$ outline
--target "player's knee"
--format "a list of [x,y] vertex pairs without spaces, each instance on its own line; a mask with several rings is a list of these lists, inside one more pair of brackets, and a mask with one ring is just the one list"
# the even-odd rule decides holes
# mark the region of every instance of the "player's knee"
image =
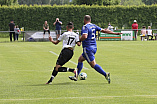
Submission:
[[78,60],[78,62],[83,62],[85,59],[82,57],[84,56],[80,56]]
[[92,68],[94,68],[94,67],[96,64],[96,62],[94,61],[90,62],[89,63]]
[[79,57],[78,62],[81,62],[81,59]]
[[58,68],[56,67],[54,67],[54,70],[58,71]]
[[95,65],[92,64],[90,65],[93,69]]

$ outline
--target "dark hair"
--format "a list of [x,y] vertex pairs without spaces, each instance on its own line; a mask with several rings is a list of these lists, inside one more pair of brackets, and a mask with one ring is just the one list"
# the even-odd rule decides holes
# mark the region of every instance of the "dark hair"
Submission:
[[91,21],[91,19],[90,15],[85,15],[84,18],[86,21]]
[[70,21],[67,25],[69,29],[72,29],[73,27],[73,23],[71,22]]

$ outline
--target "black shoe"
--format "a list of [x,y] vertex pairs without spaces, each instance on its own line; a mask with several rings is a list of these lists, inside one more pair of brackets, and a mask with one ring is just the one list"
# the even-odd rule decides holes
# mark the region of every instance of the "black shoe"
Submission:
[[77,78],[73,76],[69,76],[69,79],[72,80],[77,81]]
[[106,77],[105,77],[108,82],[109,85],[110,83],[110,73],[106,73]]
[[51,76],[50,80],[45,84],[50,84],[52,82],[53,78]]

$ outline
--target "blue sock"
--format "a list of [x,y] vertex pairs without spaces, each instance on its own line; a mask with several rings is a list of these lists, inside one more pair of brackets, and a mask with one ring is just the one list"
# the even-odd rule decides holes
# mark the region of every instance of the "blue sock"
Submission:
[[79,62],[77,66],[78,71],[78,75],[79,75],[83,67],[83,63],[81,62]]
[[106,73],[101,67],[101,65],[100,67],[97,63],[94,67],[95,70],[106,77]]

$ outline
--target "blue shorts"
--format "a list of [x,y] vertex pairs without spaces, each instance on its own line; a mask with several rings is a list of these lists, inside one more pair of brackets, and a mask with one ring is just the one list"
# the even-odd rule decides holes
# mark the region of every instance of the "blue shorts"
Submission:
[[91,48],[85,47],[84,46],[82,56],[86,59],[88,63],[94,60],[95,58],[95,56],[94,56],[97,50],[97,48],[89,47]]

